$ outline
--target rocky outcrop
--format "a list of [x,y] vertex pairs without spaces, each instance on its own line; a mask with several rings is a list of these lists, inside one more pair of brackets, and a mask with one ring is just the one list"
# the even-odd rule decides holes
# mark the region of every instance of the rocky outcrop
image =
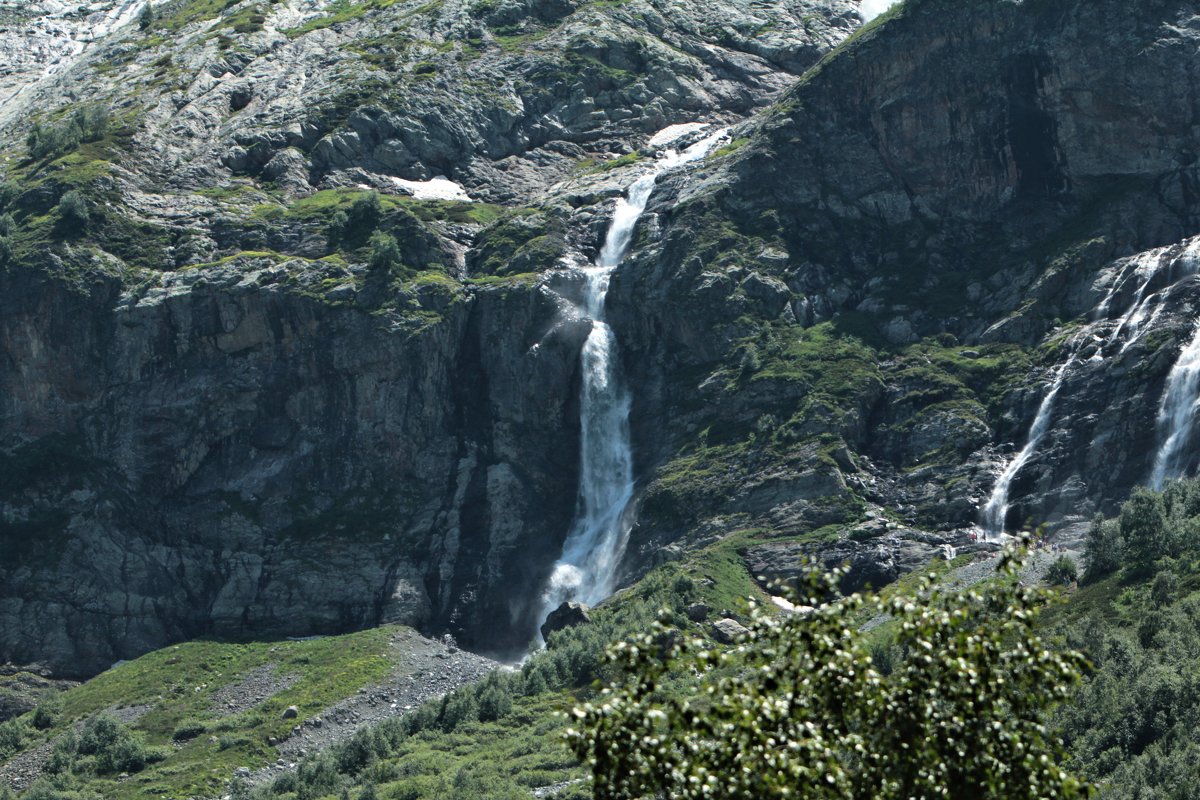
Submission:
[[[0,259],[0,662],[44,664],[64,675],[85,676],[164,643],[188,638],[311,635],[398,620],[454,635],[464,646],[507,655],[521,650],[536,625],[534,603],[573,514],[578,454],[577,360],[588,326],[577,311],[578,278],[562,265],[596,248],[610,200],[636,174],[651,134],[670,123],[734,119],[768,102],[859,22],[852,0],[805,3],[526,3],[406,2],[335,7],[321,0],[285,0],[265,8],[248,2],[163,4],[143,31],[124,2],[93,4],[111,31],[75,48],[74,24],[91,17],[46,4],[21,9],[20,38],[61,10],[65,28],[50,31],[71,56],[27,79],[0,119],[0,145],[13,156],[0,201],[15,230]],[[56,111],[49,125],[69,125],[73,112],[108,108],[107,127],[63,131],[47,155],[30,156],[23,142],[33,111]],[[381,191],[383,201],[336,227],[365,189]],[[72,217],[59,204],[69,191],[80,199]],[[397,240],[380,257],[372,232]]]
[[553,633],[566,628],[591,623],[588,605],[576,602],[563,602],[560,606],[552,611],[541,626],[540,631],[543,639],[547,638]]
[[[1199,144],[1191,107],[1196,85],[1197,17],[1187,3],[989,3],[976,7],[927,0],[910,2],[807,74],[771,112],[740,133],[745,144],[686,178],[677,175],[655,196],[636,262],[617,273],[610,296],[610,317],[627,347],[625,364],[637,386],[633,423],[647,488],[631,551],[645,564],[668,541],[700,543],[731,529],[764,529],[776,535],[809,537],[803,551],[818,556],[831,535],[839,536],[842,560],[888,541],[848,541],[850,524],[882,507],[911,527],[949,534],[962,544],[1000,471],[1022,445],[1054,369],[1069,356],[1062,340],[1088,319],[1130,254],[1177,242],[1200,230],[1192,153]],[[1053,431],[1016,482],[1009,522],[1071,522],[1118,501],[1150,472],[1155,440],[1154,417],[1169,367],[1186,338],[1189,283],[1183,282],[1134,344],[1091,349],[1067,377]],[[1112,332],[1136,280],[1104,315],[1097,336]],[[805,471],[776,494],[746,491]],[[864,563],[887,565],[890,555],[868,554]]]
[[587,326],[561,319],[563,302],[540,285],[460,291],[438,322],[414,331],[397,313],[378,315],[297,293],[289,285],[289,265],[237,260],[224,267],[165,277],[157,287],[133,291],[107,281],[80,292],[32,273],[6,276],[0,350],[21,369],[3,372],[0,417],[13,448],[4,469],[1,661],[40,661],[72,674],[86,674],[166,641],[212,634],[226,637],[320,633],[394,619],[449,630],[480,647],[511,647],[503,632],[529,611],[511,585],[538,586],[551,552],[569,524],[574,486],[574,404],[575,359]]

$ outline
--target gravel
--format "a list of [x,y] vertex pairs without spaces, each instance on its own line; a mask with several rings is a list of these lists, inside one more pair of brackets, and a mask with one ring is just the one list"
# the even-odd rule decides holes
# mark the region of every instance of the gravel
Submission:
[[493,660],[461,650],[449,642],[434,642],[411,632],[402,632],[393,637],[392,646],[397,652],[397,666],[384,681],[360,688],[357,693],[333,705],[294,728],[290,737],[276,745],[278,759],[274,765],[240,775],[250,784],[268,782],[280,774],[294,769],[300,759],[350,738],[359,729],[410,712],[428,700],[440,697],[460,687],[477,681],[501,665]]

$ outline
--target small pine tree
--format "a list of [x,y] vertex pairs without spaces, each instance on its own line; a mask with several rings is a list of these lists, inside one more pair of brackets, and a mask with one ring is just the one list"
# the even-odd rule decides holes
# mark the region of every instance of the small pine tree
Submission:
[[401,265],[401,255],[397,240],[392,235],[377,231],[370,239],[371,254],[370,259],[370,266],[373,270],[388,271]]
[[16,227],[15,221],[11,214],[7,213],[0,214],[0,236],[10,236]]
[[143,7],[139,15],[139,29],[145,31],[152,27],[155,21],[155,15],[151,3],[147,2]]
[[12,246],[8,237],[0,236],[0,266],[8,264],[12,258]]

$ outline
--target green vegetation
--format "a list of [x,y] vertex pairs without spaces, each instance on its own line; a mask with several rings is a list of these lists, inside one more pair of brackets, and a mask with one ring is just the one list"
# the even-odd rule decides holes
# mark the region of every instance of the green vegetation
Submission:
[[1200,624],[1200,481],[1190,480],[1169,484],[1162,493],[1138,490],[1114,520],[1096,519],[1089,532],[1088,551],[1105,559],[1087,564],[1086,583],[1051,618],[1066,643],[1083,650],[1092,664],[1087,679],[1070,704],[1057,715],[1078,772],[1101,785],[1102,797],[1120,800],[1149,797],[1178,800],[1194,796],[1200,751]]
[[[405,629],[385,627],[344,636],[302,641],[244,643],[193,642],[166,648],[119,666],[66,693],[47,707],[0,725],[0,758],[47,740],[54,743],[48,785],[37,791],[59,792],[52,797],[75,797],[68,792],[80,791],[85,796],[136,798],[211,796],[218,792],[238,766],[263,766],[275,760],[274,750],[267,745],[268,737],[284,738],[293,726],[321,712],[331,704],[384,677],[394,669],[398,653],[415,637]],[[216,691],[240,681],[255,669],[280,677],[282,691],[246,710],[230,711],[214,701]],[[112,709],[145,707],[145,712],[126,725],[117,725],[109,718]],[[296,720],[283,720],[282,711],[293,704],[301,710]],[[119,774],[137,772],[123,781]]]
[[388,8],[395,4],[398,0],[337,0],[326,7],[324,15],[306,21],[298,27],[283,30],[285,34],[292,39],[310,32],[357,19],[370,12]]
[[34,123],[27,136],[26,141],[31,159],[38,160],[55,158],[74,150],[82,143],[95,142],[104,138],[108,131],[110,114],[106,106],[95,104],[78,107],[60,122]]
[[[833,603],[837,577],[812,575],[794,600],[817,609],[808,615],[753,612],[748,631],[735,649],[714,648],[704,639],[682,639],[669,620],[613,650],[611,656],[629,675],[574,711],[580,727],[567,733],[575,751],[592,769],[594,798],[667,797],[761,800],[768,798],[902,798],[939,796],[985,798],[1087,797],[1090,788],[1063,768],[1064,750],[1044,725],[1047,711],[1067,696],[1084,663],[1078,652],[1053,653],[1030,626],[1044,602],[1043,591],[1018,584],[1019,561],[1011,552],[1001,560],[999,576],[985,592],[959,594],[923,581],[916,596],[885,601],[858,594]],[[858,627],[860,616],[887,613],[895,620],[895,658],[879,670]]]
[[640,162],[644,157],[640,151],[633,152],[603,161],[597,161],[593,159],[585,159],[578,164],[577,171],[587,174],[600,174]]
[[719,158],[735,153],[751,141],[748,137],[739,137],[714,150],[709,154],[708,158]]
[[469,255],[469,267],[473,275],[508,277],[531,272],[542,272],[556,265],[566,251],[565,226],[561,219],[527,209],[520,209],[501,215],[478,236],[475,247]]

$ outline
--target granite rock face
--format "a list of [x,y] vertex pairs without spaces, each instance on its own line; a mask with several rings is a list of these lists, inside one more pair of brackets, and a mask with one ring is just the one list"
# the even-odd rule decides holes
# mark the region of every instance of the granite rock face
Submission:
[[[1193,238],[1200,233],[1200,127],[1195,118],[1200,19],[1183,0],[908,1],[852,38],[860,19],[854,0],[581,3],[573,0],[398,2],[382,8],[288,1],[164,6],[154,27],[139,32],[123,4],[97,3],[86,13],[44,4],[64,21],[51,31],[31,6],[15,10],[0,52],[24,36],[50,37],[54,54],[22,65],[0,119],[1,212],[12,216],[0,277],[0,660],[86,676],[114,661],[181,638],[307,635],[401,619],[480,651],[513,655],[533,636],[539,592],[575,513],[580,349],[588,333],[577,266],[596,256],[616,199],[662,150],[704,135],[696,126],[671,146],[652,136],[670,124],[734,125],[710,158],[661,177],[627,260],[614,274],[607,304],[631,394],[639,505],[625,577],[735,533],[751,541],[742,553],[752,573],[787,580],[806,562],[849,566],[845,588],[880,585],[936,556],[971,548],[981,506],[1024,440],[1053,381],[1063,379],[1047,433],[1012,485],[1008,527],[1047,520],[1067,534],[1097,509],[1111,510],[1150,470],[1161,433],[1155,419],[1172,365],[1191,336],[1198,300]],[[32,122],[62,124],[98,105],[109,110],[107,130],[80,129],[64,148],[33,158],[24,142]],[[91,13],[113,30],[74,46]]]
[[[1136,484],[1147,480],[1162,435],[1155,422],[1170,367],[1190,337],[1196,288],[1182,252],[1200,228],[1195,157],[1200,131],[1193,116],[1200,20],[1188,4],[990,2],[974,6],[928,0],[907,2],[804,77],[773,110],[739,132],[745,145],[689,175],[668,180],[653,202],[636,263],[618,273],[610,301],[636,395],[634,417],[647,489],[633,547],[647,564],[669,542],[703,543],[733,528],[807,540],[798,547],[822,562],[857,561],[872,539],[847,540],[857,520],[882,515],[965,546],[998,476],[1021,447],[1058,368],[1071,359],[1047,435],[1013,485],[1009,527],[1045,521],[1073,531],[1096,510],[1112,510]],[[1136,266],[1149,258],[1162,266],[1153,277]],[[1136,310],[1139,331],[1121,320]]]
[[[52,2],[4,6],[0,53],[33,49],[0,84],[9,93],[0,122],[6,184],[0,202],[15,221],[0,277],[0,663],[45,665],[61,675],[84,676],[169,642],[209,635],[228,638],[321,634],[399,620],[492,654],[520,653],[535,629],[538,595],[574,513],[578,451],[578,354],[590,326],[578,311],[579,274],[565,267],[596,249],[615,197],[636,176],[650,135],[671,124],[729,122],[766,104],[859,24],[855,2],[765,3],[404,2],[346,9],[318,0],[179,4],[160,7],[149,30],[135,24],[141,3],[100,2],[82,11]],[[45,157],[31,158],[24,141],[34,113],[107,108],[107,131],[82,133]],[[333,213],[372,188],[383,204],[336,237]],[[398,259],[380,266],[366,235],[375,228],[396,238]],[[85,216],[68,219],[58,204],[70,190],[82,196]]]

